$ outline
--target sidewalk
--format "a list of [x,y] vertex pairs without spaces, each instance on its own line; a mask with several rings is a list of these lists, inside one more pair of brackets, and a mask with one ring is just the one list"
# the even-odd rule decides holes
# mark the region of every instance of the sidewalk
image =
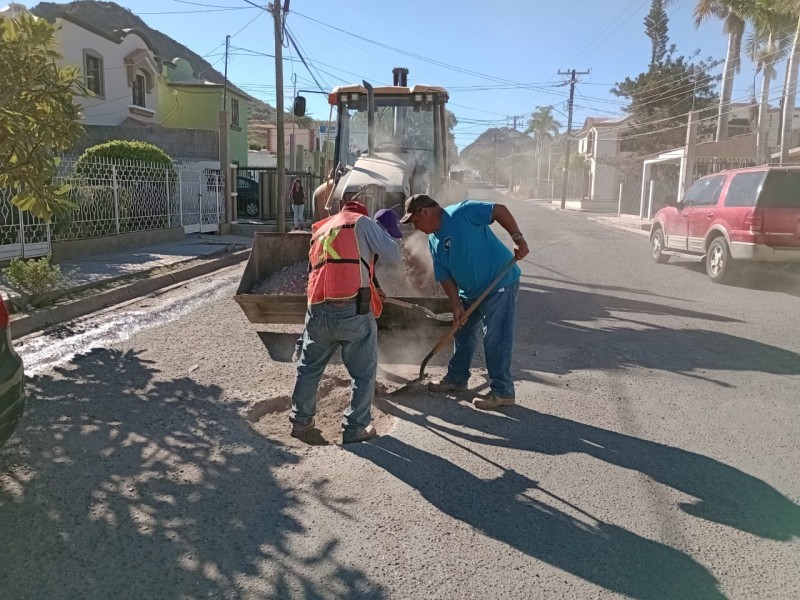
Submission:
[[642,219],[636,216],[630,215],[624,215],[618,216],[614,215],[602,216],[588,216],[589,219],[604,225],[619,229],[628,231],[649,237],[652,224],[652,220]]
[[[574,203],[567,202],[566,206],[566,210],[582,213],[586,215],[588,219],[606,226],[639,234],[645,236],[649,236],[652,224],[652,220],[644,219],[640,218],[636,215],[622,215],[618,216],[613,212],[599,211],[592,208],[577,208]],[[510,198],[521,200],[528,202],[534,202],[552,210],[560,210],[559,204],[550,199],[522,199],[510,194],[505,194]]]
[[[62,273],[68,276],[69,284],[58,303],[51,307],[26,314],[12,314],[13,336],[19,337],[46,327],[137,297],[178,282],[203,275],[248,259],[252,238],[233,235],[222,236],[197,234],[188,236],[184,240],[156,245],[113,254],[97,255],[61,263]],[[20,295],[8,288],[0,278],[0,294],[5,298],[17,299]],[[79,298],[73,301],[64,301],[68,297]]]

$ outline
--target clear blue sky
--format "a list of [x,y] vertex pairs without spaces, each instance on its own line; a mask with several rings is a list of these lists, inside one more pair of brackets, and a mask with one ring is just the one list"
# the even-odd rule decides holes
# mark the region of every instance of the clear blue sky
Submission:
[[[431,83],[451,89],[450,108],[461,121],[456,131],[457,143],[462,149],[489,126],[506,126],[506,116],[529,115],[537,105],[554,105],[556,110],[566,114],[568,87],[556,87],[564,79],[556,74],[559,69],[591,70],[591,75],[582,77],[576,96],[575,126],[580,127],[585,117],[621,114],[623,102],[608,93],[614,83],[645,70],[651,48],[642,23],[651,0],[566,0],[536,3],[529,0],[460,1],[428,0],[348,0],[337,5],[329,0],[291,0],[287,23],[307,59],[320,69],[319,79],[324,88],[367,79],[374,83],[391,83],[391,69],[396,65],[410,68],[409,83]],[[231,42],[232,47],[271,54],[274,50],[272,16],[239,0],[123,0],[119,2],[141,16],[148,24],[205,56],[222,72],[225,34],[235,35]],[[726,45],[720,21],[711,21],[695,30],[692,13],[696,0],[679,0],[668,9],[671,41],[678,45],[678,53],[689,55],[700,49],[700,57],[724,58]],[[275,105],[274,60],[234,49],[229,64],[229,80],[255,96]],[[290,107],[293,71],[301,88],[317,87],[291,47],[285,50],[286,101]],[[746,60],[735,86],[734,99],[748,97],[754,80],[752,67]],[[328,119],[329,108],[322,96],[308,95],[310,111],[315,118]],[[437,65],[373,43],[369,40],[450,65]],[[304,17],[310,17],[356,36],[329,28]],[[532,85],[515,89],[513,83]],[[565,125],[567,117],[558,115]]]

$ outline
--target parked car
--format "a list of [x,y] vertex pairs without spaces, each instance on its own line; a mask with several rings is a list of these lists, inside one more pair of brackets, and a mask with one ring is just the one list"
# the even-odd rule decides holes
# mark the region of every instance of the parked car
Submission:
[[800,263],[800,167],[762,167],[730,170],[704,177],[692,185],[681,200],[659,210],[655,217],[650,235],[652,259],[658,263],[667,262],[671,255],[705,261],[707,275],[717,283],[732,281],[744,264],[765,263],[781,268]]
[[10,332],[10,319],[5,302],[0,296],[0,445],[4,444],[12,434],[24,411],[24,377],[22,360],[13,348]]
[[258,181],[244,176],[238,176],[237,181],[237,211],[239,216],[254,218],[259,217],[259,205],[260,187]]

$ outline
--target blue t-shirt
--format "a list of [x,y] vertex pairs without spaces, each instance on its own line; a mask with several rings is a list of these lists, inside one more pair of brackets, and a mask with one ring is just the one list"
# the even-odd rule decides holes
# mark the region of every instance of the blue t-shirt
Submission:
[[[467,200],[460,203],[443,208],[442,221],[439,230],[429,236],[429,246],[433,259],[435,278],[437,282],[454,280],[459,289],[459,295],[466,300],[474,300],[483,292],[502,269],[513,257],[513,253],[500,241],[490,228],[494,203]],[[514,265],[494,290],[502,288],[518,281],[521,273],[518,266]]]

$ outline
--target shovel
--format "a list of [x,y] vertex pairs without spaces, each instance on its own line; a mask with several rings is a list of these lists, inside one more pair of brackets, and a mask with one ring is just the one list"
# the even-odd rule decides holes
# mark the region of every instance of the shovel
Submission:
[[[425,369],[430,361],[453,337],[462,325],[462,323],[454,323],[452,327],[444,334],[425,358],[421,364],[418,377],[399,388],[388,395],[394,395],[407,390],[414,384],[425,378]],[[471,305],[465,313],[463,320],[465,322],[485,298],[491,292],[514,265],[517,261],[516,257],[509,261],[495,278],[475,301]]]
[[426,316],[432,319],[445,322],[452,321],[453,316],[452,313],[444,313],[438,314],[418,304],[411,303],[396,299],[387,297],[384,302],[406,308],[416,308],[422,310]]

